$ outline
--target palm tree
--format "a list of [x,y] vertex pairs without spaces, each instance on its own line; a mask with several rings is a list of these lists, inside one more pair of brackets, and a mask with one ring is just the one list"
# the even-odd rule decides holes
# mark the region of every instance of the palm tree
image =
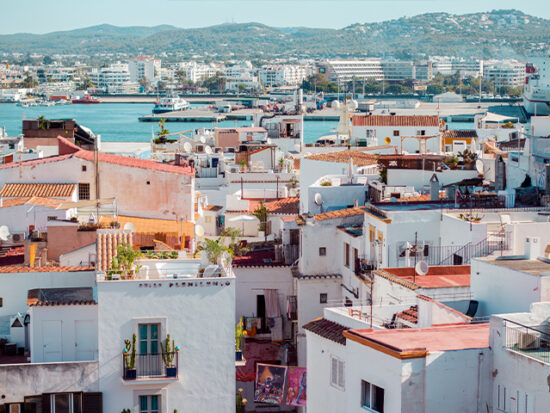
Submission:
[[227,253],[230,257],[234,257],[233,250],[225,246],[222,242],[223,238],[221,237],[215,240],[209,239],[205,239],[197,249],[197,251],[204,251],[208,260],[211,264],[218,264],[220,259]]

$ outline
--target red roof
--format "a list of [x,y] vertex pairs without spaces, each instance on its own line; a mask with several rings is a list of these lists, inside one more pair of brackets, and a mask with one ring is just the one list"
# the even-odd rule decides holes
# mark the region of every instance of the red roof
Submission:
[[354,208],[349,208],[322,213],[314,215],[315,221],[321,221],[330,219],[343,218],[347,217],[363,215],[365,211],[363,207],[352,207]]
[[389,126],[422,127],[439,127],[439,117],[435,115],[431,116],[392,115],[369,115],[371,116],[354,115],[352,119],[353,126]]
[[91,271],[95,271],[94,267],[67,266],[63,267],[51,266],[36,267],[20,266],[0,266],[0,273],[22,273],[45,272],[70,272]]
[[[389,350],[398,354],[408,352],[425,351],[429,352],[438,351],[450,351],[487,348],[489,345],[489,324],[459,324],[431,327],[427,328],[387,329],[381,330],[365,329],[349,330],[344,334],[347,338],[361,343],[368,346],[385,347]],[[417,356],[422,357],[421,353]]]
[[[178,166],[147,160],[102,153],[98,154],[100,162],[109,163],[130,167],[154,170],[170,173],[174,173],[194,176],[194,168]],[[62,137],[58,137],[59,149],[60,155],[6,164],[0,165],[0,169],[11,168],[22,166],[32,166],[44,163],[53,162],[57,162],[68,159],[74,156],[92,162],[94,161],[94,152],[82,149]]]
[[346,345],[346,340],[343,334],[344,331],[349,329],[337,323],[327,320],[323,318],[318,319],[314,320],[307,323],[303,326],[304,329],[310,331],[315,334],[332,341],[342,345]]
[[413,289],[422,288],[441,288],[466,287],[470,286],[470,265],[460,265],[458,266],[430,266],[427,275],[416,275],[413,267],[391,268],[386,268],[375,271],[375,274],[396,282]]
[[418,307],[416,306],[411,306],[410,308],[396,314],[396,318],[399,318],[406,321],[416,324],[418,321]]
[[0,191],[0,196],[9,198],[20,197],[44,197],[51,198],[60,197],[64,198],[72,196],[76,188],[76,184],[72,183],[22,183],[24,184],[16,183],[6,183]]
[[[269,214],[295,215],[299,213],[299,197],[288,197],[275,200],[267,201],[263,203],[266,208],[269,212]],[[249,201],[249,208],[248,212],[253,212],[259,207],[260,203],[259,201]]]

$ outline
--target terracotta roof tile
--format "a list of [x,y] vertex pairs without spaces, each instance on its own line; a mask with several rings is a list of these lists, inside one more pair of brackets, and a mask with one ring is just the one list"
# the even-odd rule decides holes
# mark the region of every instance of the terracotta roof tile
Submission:
[[323,318],[320,318],[309,322],[304,325],[303,328],[317,335],[342,345],[346,345],[346,339],[343,335],[344,330],[345,331],[349,329],[337,323],[327,320]]
[[25,160],[20,162],[13,162],[5,164],[0,164],[0,169],[6,169],[13,168],[21,166],[34,166],[42,164],[54,162],[59,162],[70,158],[74,155],[70,154],[66,154],[64,155],[57,155],[29,160]]
[[414,275],[414,268],[410,267],[396,268],[387,268],[373,271],[374,274],[411,289],[414,290],[421,288],[427,289],[438,288],[470,287],[470,265],[459,265],[457,266],[430,266],[427,275]]
[[410,308],[396,314],[396,318],[400,318],[401,319],[412,323],[417,324],[418,320],[418,307],[416,306],[411,306]]
[[0,196],[8,198],[23,197],[39,197],[62,198],[68,198],[72,196],[76,189],[76,184],[62,183],[6,183],[0,191]]
[[63,203],[60,199],[55,199],[38,197],[34,197],[30,198],[27,197],[23,198],[18,198],[8,199],[2,200],[0,207],[9,207],[18,206],[26,204],[31,205],[40,205],[52,208],[56,208]]
[[399,126],[410,127],[408,126],[417,127],[438,127],[440,123],[437,115],[429,116],[394,115],[369,115],[371,116],[354,115],[352,119],[353,126]]
[[353,208],[349,208],[333,211],[331,211],[314,215],[315,221],[320,221],[332,219],[343,218],[347,217],[363,215],[365,211],[363,207],[355,207]]
[[24,266],[0,266],[0,273],[23,273],[46,272],[74,272],[91,271],[95,271],[94,267],[67,266],[62,267],[54,266],[32,267]]
[[448,129],[450,130],[445,130],[443,133],[443,138],[473,138],[477,139],[478,137],[476,130],[458,130]]
[[[131,223],[134,225],[136,234],[149,234],[154,235],[159,233],[174,234],[180,234],[187,235],[194,234],[194,225],[192,222],[163,219],[143,218],[139,217],[125,216],[118,215],[118,221],[122,229],[126,223]],[[113,220],[112,216],[100,216],[100,225],[110,225]]]
[[201,209],[208,211],[212,211],[216,212],[224,208],[222,206],[214,205],[207,205]]
[[362,152],[358,151],[350,151],[346,150],[344,151],[337,151],[328,153],[324,153],[316,154],[305,157],[305,159],[329,162],[348,163],[351,158],[355,166],[360,167],[374,165],[378,164],[376,155],[366,154]]
[[37,301],[31,304],[30,306],[34,307],[35,306],[51,306],[72,305],[97,305],[97,302],[93,300],[77,300],[59,301],[55,301],[52,300],[48,301]]
[[[288,197],[276,200],[268,201],[264,202],[264,206],[266,207],[270,214],[295,215],[299,213],[299,197]],[[259,202],[253,201],[249,201],[249,208],[248,212],[253,212],[259,207]]]

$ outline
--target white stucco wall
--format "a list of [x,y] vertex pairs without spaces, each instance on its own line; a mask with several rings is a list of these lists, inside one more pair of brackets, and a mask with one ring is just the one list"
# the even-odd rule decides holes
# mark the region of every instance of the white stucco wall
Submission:
[[479,175],[477,170],[446,170],[441,172],[437,172],[422,170],[392,169],[388,169],[387,174],[387,183],[391,186],[413,186],[417,191],[421,190],[425,187],[430,185],[430,180],[434,173],[435,173],[439,181],[440,187],[449,184],[462,181],[464,179],[476,178]]
[[0,208],[0,222],[9,227],[10,233],[23,232],[28,234],[30,225],[34,225],[35,229],[43,232],[47,232],[47,227],[48,217],[55,217],[58,219],[68,219],[71,215],[71,211],[67,210],[57,210],[54,208],[45,207],[40,205],[27,205],[23,204],[18,206]]
[[471,265],[471,289],[474,299],[479,300],[479,307],[476,316],[485,316],[502,313],[521,312],[528,311],[531,303],[550,299],[542,286],[548,284],[542,279],[548,279],[548,276],[540,276],[520,271],[513,270],[500,265],[493,264],[482,259],[473,259]]
[[0,365],[0,382],[2,386],[0,390],[0,394],[6,397],[2,399],[2,403],[18,402],[22,402],[25,396],[34,395],[38,395],[43,393],[66,392],[95,392],[99,391],[98,361],[88,362],[49,363],[27,364],[16,364]]
[[0,308],[0,318],[16,314],[19,312],[24,313],[28,310],[27,301],[28,290],[39,288],[93,287],[95,280],[95,271],[79,271],[77,272],[43,272],[21,273],[0,273],[0,295],[3,299],[3,307]]
[[[47,330],[50,321],[60,322],[61,332],[59,353],[60,357],[57,361],[62,361],[97,360],[98,356],[97,332],[98,328],[97,319],[97,305],[64,305],[62,306],[39,306],[31,307],[30,312],[31,323],[29,331],[31,355],[31,363],[38,363],[49,361],[45,352],[48,341],[47,336],[53,332]],[[85,328],[87,331],[76,331]],[[76,327],[79,322],[81,327]]]
[[[307,346],[308,350],[307,359],[307,407],[308,411],[322,413],[329,413],[345,411],[344,407],[346,404],[346,394],[345,389],[340,389],[331,385],[331,357],[335,357],[343,361],[345,360],[345,346],[326,339],[308,331],[306,331]],[[345,373],[347,366],[344,366]]]
[[[401,140],[400,136],[413,136],[418,134],[418,131],[424,130],[426,136],[436,136],[435,138],[427,139],[427,148],[428,152],[437,153],[441,152],[441,139],[438,125],[437,127],[425,126],[412,127],[406,126],[353,126],[353,139],[366,138],[366,130],[376,130],[376,141],[375,145],[386,145],[385,140],[388,136],[391,140],[390,144],[396,146],[398,151],[402,151],[410,153],[417,153],[419,149],[418,139],[409,138]],[[399,131],[399,136],[394,136],[394,130]],[[424,142],[422,142],[422,153],[424,153]]]
[[96,262],[97,257],[96,253],[97,249],[95,241],[94,243],[89,245],[67,253],[60,255],[59,260],[61,266],[85,266],[92,265],[91,262]]
[[[104,412],[117,412],[125,408],[137,408],[138,394],[162,393],[161,413],[170,413],[176,408],[180,411],[228,412],[235,408],[235,277],[212,278],[190,279],[186,281],[168,280],[143,282],[137,281],[112,281],[98,282],[99,318],[99,357],[100,391],[104,391]],[[130,340],[140,322],[157,322],[161,324],[160,338],[164,339],[167,332],[180,348],[178,380],[168,385],[160,383],[146,385],[122,384],[122,350],[125,338]]]

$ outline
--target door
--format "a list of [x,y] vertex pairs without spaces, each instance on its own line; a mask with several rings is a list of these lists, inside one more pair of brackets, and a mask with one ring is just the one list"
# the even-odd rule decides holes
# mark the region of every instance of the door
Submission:
[[139,324],[138,328],[139,352],[137,357],[138,363],[137,362],[138,376],[161,376],[163,368],[162,359],[160,353],[159,337],[160,331],[160,324]]
[[49,362],[62,361],[62,323],[59,319],[54,321],[43,321],[42,325],[43,343],[43,358],[44,362]]
[[75,359],[78,361],[86,361],[95,360],[96,344],[97,339],[93,325],[93,321],[89,320],[82,321],[78,319],[75,323]]

